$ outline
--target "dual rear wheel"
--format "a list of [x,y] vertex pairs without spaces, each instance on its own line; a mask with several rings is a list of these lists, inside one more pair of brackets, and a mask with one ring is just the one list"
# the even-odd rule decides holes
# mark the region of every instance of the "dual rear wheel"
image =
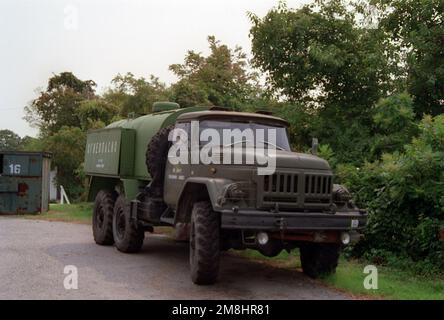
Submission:
[[102,190],[97,195],[95,201],[93,215],[93,233],[95,242],[100,245],[110,245],[114,244],[119,251],[126,253],[134,253],[140,251],[142,247],[144,238],[144,230],[138,226],[137,221],[131,218],[130,206],[125,199],[125,195],[119,195],[116,200],[116,194]]
[[[100,245],[110,245],[114,244],[119,251],[126,253],[134,253],[140,251],[143,244],[144,236],[144,232],[142,228],[137,225],[137,221],[131,220],[130,208],[123,195],[116,197],[113,193],[106,191],[100,191],[97,196],[95,202],[93,216],[93,234],[96,243]],[[212,209],[211,203],[207,201],[194,203],[191,218],[190,243],[190,259],[191,277],[193,282],[200,285],[206,285],[215,283],[219,272],[220,238],[220,221],[219,216]]]

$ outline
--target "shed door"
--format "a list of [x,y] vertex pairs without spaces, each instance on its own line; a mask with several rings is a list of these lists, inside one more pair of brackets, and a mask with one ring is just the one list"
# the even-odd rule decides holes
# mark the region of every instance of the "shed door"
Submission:
[[18,186],[17,181],[3,176],[0,180],[0,213],[6,214],[7,213],[16,213],[17,203],[17,196]]

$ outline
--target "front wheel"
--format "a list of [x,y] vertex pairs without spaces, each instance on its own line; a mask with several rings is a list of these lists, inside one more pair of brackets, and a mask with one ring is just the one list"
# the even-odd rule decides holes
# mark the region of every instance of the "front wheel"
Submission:
[[134,253],[140,251],[142,247],[144,238],[144,230],[137,225],[137,221],[132,221],[130,214],[130,209],[128,205],[124,196],[120,195],[116,201],[114,208],[113,225],[113,232],[115,245],[118,250],[125,253]]
[[340,250],[340,244],[328,244],[312,243],[308,243],[300,246],[300,256],[303,272],[307,275],[312,278],[318,278],[323,275],[327,275],[335,273],[338,262]]
[[201,285],[205,285],[214,284],[217,279],[219,271],[220,239],[220,222],[219,215],[212,210],[211,202],[206,201],[195,203],[192,211],[190,237],[190,264],[192,281],[196,284]]

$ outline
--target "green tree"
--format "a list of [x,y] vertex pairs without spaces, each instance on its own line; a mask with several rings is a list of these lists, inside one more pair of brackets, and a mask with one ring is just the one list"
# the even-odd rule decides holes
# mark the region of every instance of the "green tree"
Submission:
[[14,151],[19,149],[21,145],[21,141],[22,141],[19,135],[10,130],[6,129],[2,130],[0,130],[0,151]]
[[86,141],[86,134],[80,128],[63,126],[60,130],[45,139],[45,146],[46,150],[51,151],[53,155],[52,161],[53,165],[57,167],[58,171],[57,176],[57,185],[63,185],[69,196],[74,199],[78,198],[83,193],[83,182],[78,172],[84,157],[84,153]]
[[49,135],[56,132],[63,126],[72,126],[76,127],[80,126],[80,120],[78,116],[77,111],[82,101],[94,98],[94,92],[95,84],[92,80],[83,81],[79,79],[70,72],[63,72],[50,78],[46,91],[41,91],[38,97],[25,107],[25,118],[30,124],[38,127],[43,135]]
[[320,138],[322,144],[329,144],[335,152],[339,161],[363,161],[370,148],[369,144],[372,120],[372,107],[378,100],[394,90],[393,77],[397,70],[391,59],[392,46],[386,41],[385,33],[378,28],[371,27],[359,22],[356,18],[358,10],[344,1],[335,0],[329,1],[325,0],[294,10],[288,8],[282,3],[262,18],[249,14],[253,25],[250,31],[252,40],[253,64],[265,73],[271,88],[284,99],[290,102],[302,104],[313,118],[311,122],[310,135]]
[[119,117],[119,108],[116,106],[101,98],[95,99],[82,101],[80,105],[77,112],[80,122],[82,130],[86,131],[90,129],[96,129],[101,128],[109,124],[115,120]]
[[437,115],[444,112],[444,56],[443,52],[444,40],[444,2],[440,0],[372,0],[382,12],[381,26],[397,46],[399,52],[406,52],[404,63],[407,68],[407,90],[414,98],[415,111],[418,117],[427,114]]
[[42,138],[36,138],[28,136],[26,136],[22,138],[21,146],[20,150],[27,151],[35,151],[39,152],[41,151],[45,151],[45,146],[44,142]]
[[132,73],[128,73],[124,75],[118,74],[112,81],[112,87],[103,95],[103,99],[111,106],[116,106],[119,110],[120,115],[124,117],[131,113],[139,115],[147,114],[151,112],[151,107],[154,102],[168,100],[169,93],[164,83],[160,82],[158,78],[152,75],[148,80],[142,77],[136,78]]
[[340,165],[337,172],[342,181],[354,192],[359,205],[369,209],[369,223],[365,231],[365,238],[355,249],[355,253],[380,260],[386,257],[384,252],[388,251],[391,256],[407,257],[415,261],[414,268],[426,273],[433,273],[436,269],[429,266],[444,268],[444,250],[438,236],[438,229],[444,222],[444,115],[440,115],[433,118],[429,116],[424,117],[418,128],[419,134],[399,152],[384,154],[381,160],[366,164],[358,169],[351,166]]
[[307,5],[297,10],[290,10],[283,4],[272,10],[263,18],[250,15],[253,26],[250,32],[252,39],[253,63],[268,75],[268,80],[272,86],[290,100],[307,103],[314,108],[336,108],[331,113],[336,116],[351,118],[368,113],[368,109],[389,89],[390,70],[383,35],[378,29],[362,27],[356,23],[355,12],[347,9],[342,1],[319,1],[317,5]]
[[216,40],[214,36],[209,36],[208,41],[210,50],[210,54],[206,57],[199,53],[192,51],[188,51],[183,64],[176,64],[170,65],[170,69],[180,80],[172,86],[172,95],[173,99],[185,107],[197,105],[212,105],[221,106],[233,109],[239,109],[244,105],[250,102],[257,92],[257,88],[254,84],[257,77],[255,73],[250,71],[246,54],[243,52],[241,47],[236,47],[232,49]]
[[181,80],[171,86],[171,100],[177,103],[184,108],[199,105],[203,106],[212,104],[208,99],[208,94],[205,89],[206,88],[199,87],[199,85],[195,83],[191,83],[186,80]]
[[393,95],[378,102],[373,111],[374,132],[371,144],[371,152],[367,159],[372,160],[378,160],[383,153],[392,153],[396,151],[401,151],[405,145],[409,143],[418,132],[418,128],[415,117],[412,98],[406,93]]

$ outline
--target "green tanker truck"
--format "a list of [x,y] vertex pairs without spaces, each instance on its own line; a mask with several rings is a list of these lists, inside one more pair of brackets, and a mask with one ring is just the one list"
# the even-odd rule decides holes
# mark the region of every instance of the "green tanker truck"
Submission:
[[[303,272],[313,278],[335,271],[341,247],[359,238],[361,229],[366,226],[367,214],[354,205],[346,188],[333,183],[333,174],[327,162],[313,154],[291,152],[287,134],[288,124],[285,120],[262,113],[231,112],[218,108],[201,107],[181,108],[176,103],[160,102],[154,104],[151,114],[119,121],[99,130],[88,132],[85,156],[85,170],[89,179],[88,200],[94,201],[93,218],[93,234],[95,242],[100,245],[115,245],[120,252],[133,253],[141,250],[146,232],[152,232],[158,225],[175,227],[177,239],[189,241],[191,280],[197,284],[212,284],[218,279],[220,252],[231,249],[242,250],[248,248],[255,249],[269,257],[277,256],[282,250],[290,251],[299,248]],[[207,147],[201,141],[206,129],[213,133],[224,133],[228,130],[242,133],[249,129],[273,132],[273,141],[263,137],[262,145],[274,146],[273,160],[274,168],[269,174],[259,174],[266,164],[259,161],[232,164],[211,150],[211,157],[222,161],[207,162],[200,159],[196,162],[192,155]],[[246,136],[242,140],[219,143],[220,151],[230,150],[229,157],[243,159],[255,152]],[[176,139],[172,135],[176,128],[189,137],[197,137],[199,141],[197,145],[187,140],[180,145],[186,151],[184,159],[189,161],[173,161],[171,149]]]

